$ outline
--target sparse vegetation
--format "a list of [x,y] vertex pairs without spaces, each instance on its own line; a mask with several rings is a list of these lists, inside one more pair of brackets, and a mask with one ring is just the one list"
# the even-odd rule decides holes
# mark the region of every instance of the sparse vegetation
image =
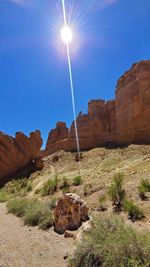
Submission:
[[150,183],[148,179],[142,179],[138,187],[138,189],[139,195],[142,200],[145,200],[147,198],[146,195],[147,192],[150,192]]
[[42,196],[51,195],[49,194],[53,194],[57,191],[58,183],[58,179],[56,175],[54,178],[50,179],[46,182],[44,184],[41,190],[41,192]]
[[107,209],[106,206],[106,197],[107,196],[103,195],[99,197],[99,210],[101,211],[105,211]]
[[69,183],[68,179],[65,177],[63,177],[63,178],[60,185],[60,189],[62,190],[63,194],[68,193],[69,193],[70,184]]
[[41,188],[37,188],[34,193],[36,194],[40,194],[41,192]]
[[17,198],[10,200],[7,204],[8,212],[13,214],[19,217],[23,217],[25,214],[26,209],[29,203],[29,200],[25,198]]
[[5,202],[12,198],[19,196],[25,196],[28,192],[32,191],[31,181],[29,180],[25,177],[19,179],[15,179],[7,183],[0,191],[0,202]]
[[97,267],[101,266],[114,267],[148,267],[150,262],[150,236],[149,232],[147,233],[138,232],[134,230],[130,227],[125,224],[122,220],[117,217],[107,217],[101,216],[94,221],[95,227],[91,228],[91,230],[84,235],[82,241],[78,245],[75,252],[73,257],[70,260],[70,267]]
[[0,202],[6,202],[11,198],[11,194],[10,194],[3,189],[1,189],[0,192]]
[[53,218],[52,213],[49,206],[47,202],[45,202],[45,203],[35,199],[31,199],[31,200],[24,198],[17,198],[9,201],[7,205],[8,211],[9,212],[14,214],[19,217],[23,217],[24,221],[25,224],[33,226],[38,225],[41,229],[45,230],[53,225]]
[[122,209],[123,203],[125,196],[125,190],[122,188],[123,184],[123,174],[121,173],[117,173],[113,176],[113,180],[109,188],[109,195],[111,199],[116,211],[120,211]]
[[76,186],[83,184],[82,183],[82,179],[80,175],[78,176],[76,176],[73,180],[73,185]]
[[125,200],[124,203],[124,207],[125,211],[127,211],[129,217],[133,222],[137,220],[141,220],[144,216],[143,212],[136,203],[135,205],[134,202],[131,200]]
[[52,211],[54,209],[57,201],[57,198],[53,196],[49,202],[48,201],[48,206]]
[[92,189],[92,183],[86,183],[83,188],[83,190],[84,196],[88,196],[90,193]]

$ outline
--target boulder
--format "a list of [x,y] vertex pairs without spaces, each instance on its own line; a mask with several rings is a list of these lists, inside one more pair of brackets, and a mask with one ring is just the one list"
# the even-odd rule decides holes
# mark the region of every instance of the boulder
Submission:
[[1,132],[0,135],[0,185],[2,185],[11,178],[11,176],[21,169],[25,168],[28,164],[32,163],[37,156],[39,152],[42,145],[42,141],[40,131],[37,130],[37,131],[30,133],[29,137],[25,136],[22,132],[17,132],[15,138],[14,138]]
[[57,233],[62,234],[67,230],[72,230],[70,231],[77,230],[82,224],[82,222],[84,222],[88,220],[89,218],[88,213],[89,209],[87,205],[80,197],[75,194],[68,193],[63,196],[59,198],[56,204],[54,211],[54,228]]

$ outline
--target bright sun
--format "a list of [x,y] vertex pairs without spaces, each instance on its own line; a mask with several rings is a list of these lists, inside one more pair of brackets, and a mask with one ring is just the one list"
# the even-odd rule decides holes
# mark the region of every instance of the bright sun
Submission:
[[61,37],[64,43],[69,44],[72,40],[73,36],[72,29],[68,26],[64,26],[61,30]]

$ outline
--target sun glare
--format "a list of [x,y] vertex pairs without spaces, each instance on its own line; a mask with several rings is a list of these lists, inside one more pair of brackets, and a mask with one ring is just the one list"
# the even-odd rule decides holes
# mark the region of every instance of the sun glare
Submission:
[[72,40],[73,36],[72,29],[68,26],[64,26],[61,30],[61,38],[64,43],[69,44]]

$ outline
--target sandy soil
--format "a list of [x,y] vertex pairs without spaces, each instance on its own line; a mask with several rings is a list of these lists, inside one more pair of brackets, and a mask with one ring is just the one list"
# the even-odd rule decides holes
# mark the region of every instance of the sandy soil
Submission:
[[42,231],[36,227],[32,227],[24,226],[22,220],[11,214],[7,214],[6,204],[0,204],[0,267],[61,267],[67,267],[67,262],[63,258],[66,253],[70,253],[73,249],[73,241],[69,239],[65,239],[64,237],[57,234],[51,229],[48,231]]

